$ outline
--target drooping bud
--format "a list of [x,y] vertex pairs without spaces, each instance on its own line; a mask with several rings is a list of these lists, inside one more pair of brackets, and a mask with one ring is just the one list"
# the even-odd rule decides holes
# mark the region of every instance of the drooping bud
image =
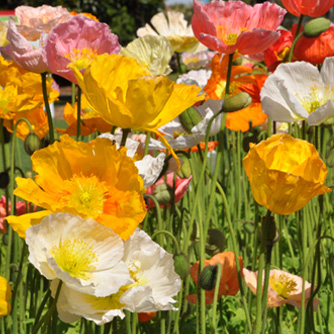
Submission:
[[330,20],[327,19],[322,17],[320,17],[310,21],[305,25],[303,33],[305,37],[310,38],[318,37],[320,34],[328,30],[330,26]]
[[26,138],[24,142],[24,148],[26,152],[28,155],[32,155],[34,152],[38,150],[42,147],[41,142],[39,138],[36,134],[32,133],[30,133]]
[[225,100],[224,103],[223,108],[224,112],[235,112],[247,107],[252,103],[252,99],[249,94],[245,92],[242,92],[232,97]]
[[187,258],[185,254],[183,253],[179,253],[174,255],[174,264],[175,272],[179,275],[182,280],[185,280],[189,273],[189,263]]
[[191,107],[187,109],[182,113],[179,116],[180,121],[184,129],[189,133],[191,133],[192,128],[199,123],[202,119],[200,115],[195,108]]
[[164,183],[156,186],[153,191],[153,195],[155,196],[157,200],[160,205],[164,205],[170,203],[172,199],[172,188],[168,185],[165,183]]
[[206,266],[201,273],[199,279],[199,285],[202,289],[207,290],[211,290],[215,288],[215,286],[217,278],[218,266],[216,265],[208,265],[210,266]]
[[183,156],[182,158],[183,164],[181,168],[177,173],[178,176],[183,179],[185,178],[189,178],[191,174],[191,169],[190,164],[188,158],[187,158]]

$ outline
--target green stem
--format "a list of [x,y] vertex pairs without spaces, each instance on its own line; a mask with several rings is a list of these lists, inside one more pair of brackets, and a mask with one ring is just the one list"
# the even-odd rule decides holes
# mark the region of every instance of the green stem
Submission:
[[77,141],[80,141],[81,139],[81,89],[78,85],[78,91],[77,108]]
[[229,54],[229,58],[228,69],[226,81],[225,92],[225,98],[226,100],[229,96],[230,86],[231,78],[231,74],[233,63],[233,59],[234,53],[230,53],[232,54]]
[[183,74],[181,63],[180,54],[179,52],[176,52],[177,63],[178,67],[178,71],[179,75]]
[[54,300],[53,301],[51,307],[47,312],[42,318],[36,326],[35,325],[32,331],[32,334],[37,334],[41,326],[45,323],[46,326],[50,321],[53,314],[56,309],[57,303],[60,293],[62,285],[62,281],[59,281],[59,282]]
[[130,133],[131,129],[122,129],[122,137],[120,146],[126,146],[126,140],[129,133]]
[[218,295],[220,285],[221,277],[222,267],[220,263],[217,264],[218,268],[217,273],[217,278],[215,287],[213,303],[212,312],[212,334],[215,334],[217,329],[216,316],[217,307]]
[[47,115],[49,127],[49,134],[50,144],[53,144],[54,142],[54,134],[53,121],[50,108],[48,97],[47,88],[47,81],[46,83],[47,76],[47,72],[43,72],[45,73],[41,73],[42,81],[43,99],[44,97],[45,110]]
[[173,241],[176,247],[177,253],[180,253],[180,247],[177,240],[174,235],[170,232],[166,230],[160,230],[156,232],[151,236],[152,240],[154,240],[157,235],[161,234],[165,234],[169,236]]
[[150,136],[151,132],[148,131],[146,134],[145,145],[144,151],[144,155],[145,157],[148,153],[149,148]]

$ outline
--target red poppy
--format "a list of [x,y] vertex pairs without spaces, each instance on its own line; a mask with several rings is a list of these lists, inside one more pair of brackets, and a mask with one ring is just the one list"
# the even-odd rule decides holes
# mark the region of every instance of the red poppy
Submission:
[[[309,62],[314,65],[322,64],[324,62],[325,58],[334,56],[334,25],[331,25],[328,30],[322,33],[317,37],[312,38],[308,38],[303,36],[298,40],[295,46],[293,54],[298,60],[303,61]],[[297,25],[295,24],[291,30],[292,34],[296,31]]]
[[324,15],[334,4],[334,0],[282,0],[282,3],[287,10],[292,14],[296,16],[305,15],[307,15],[313,17],[318,17]]

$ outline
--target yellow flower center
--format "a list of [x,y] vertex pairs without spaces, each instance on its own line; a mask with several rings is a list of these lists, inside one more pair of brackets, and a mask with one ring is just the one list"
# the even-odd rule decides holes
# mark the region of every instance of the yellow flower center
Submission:
[[75,175],[69,180],[65,181],[66,185],[65,186],[66,192],[62,198],[62,202],[66,205],[75,209],[79,213],[88,217],[95,218],[103,212],[104,204],[108,190],[104,182],[102,182],[94,175],[88,176],[88,177],[81,175]]
[[269,282],[270,286],[277,292],[279,296],[285,299],[288,298],[291,293],[296,290],[297,283],[296,283],[294,279],[284,274],[277,275],[275,274],[271,276],[270,275]]
[[74,65],[79,71],[87,68],[91,65],[92,61],[97,57],[97,51],[89,48],[77,49],[73,48],[69,53],[65,55],[65,58],[69,59],[71,62],[72,66]]
[[94,252],[92,244],[91,246],[85,241],[81,239],[66,239],[62,241],[61,240],[58,246],[54,246],[51,250],[51,254],[54,258],[57,264],[64,272],[68,272],[71,276],[82,279],[86,280],[90,278],[91,272],[97,267],[93,264],[98,260],[98,255]]
[[334,88],[326,87],[322,89],[318,89],[320,88],[316,86],[310,87],[310,91],[308,95],[301,96],[300,97],[298,93],[296,94],[302,105],[306,110],[309,114],[310,114],[326,103],[328,100],[332,100],[334,103]]
[[235,32],[236,31],[231,31],[231,27],[229,26],[218,26],[217,29],[217,37],[221,39],[226,45],[235,45],[239,36],[243,31],[247,31],[247,29],[245,28],[239,28],[239,31]]

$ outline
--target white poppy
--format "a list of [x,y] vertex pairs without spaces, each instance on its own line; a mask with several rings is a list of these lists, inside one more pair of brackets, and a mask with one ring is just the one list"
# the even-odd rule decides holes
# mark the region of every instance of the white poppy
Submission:
[[[72,322],[77,320],[81,317],[91,320],[100,325],[110,321],[116,316],[124,317],[123,309],[133,312],[150,312],[164,310],[176,310],[172,304],[176,302],[173,298],[180,291],[181,283],[180,277],[174,272],[174,263],[172,255],[168,253],[156,243],[144,232],[138,229],[134,233],[124,244],[125,249],[123,259],[127,266],[134,283],[124,285],[117,293],[104,297],[98,297],[81,293],[72,289],[65,285],[61,287],[57,308],[60,319],[65,322]],[[54,297],[58,286],[57,282],[52,282],[51,289]]]
[[320,71],[314,66],[306,62],[297,62],[279,65],[275,72],[268,77],[261,91],[261,101],[263,110],[273,121],[290,122],[301,120],[307,120],[309,125],[318,125],[334,115],[334,79],[333,75],[334,69],[334,57],[326,58]]
[[109,228],[105,227],[94,220],[89,218],[84,218],[68,213],[56,213],[45,217],[40,224],[31,226],[26,232],[26,240],[29,250],[29,260],[39,271],[43,275],[49,280],[60,279],[68,286],[78,291],[99,296],[106,296],[117,292],[122,285],[132,283],[127,267],[122,260],[124,249],[124,245],[122,239]]

